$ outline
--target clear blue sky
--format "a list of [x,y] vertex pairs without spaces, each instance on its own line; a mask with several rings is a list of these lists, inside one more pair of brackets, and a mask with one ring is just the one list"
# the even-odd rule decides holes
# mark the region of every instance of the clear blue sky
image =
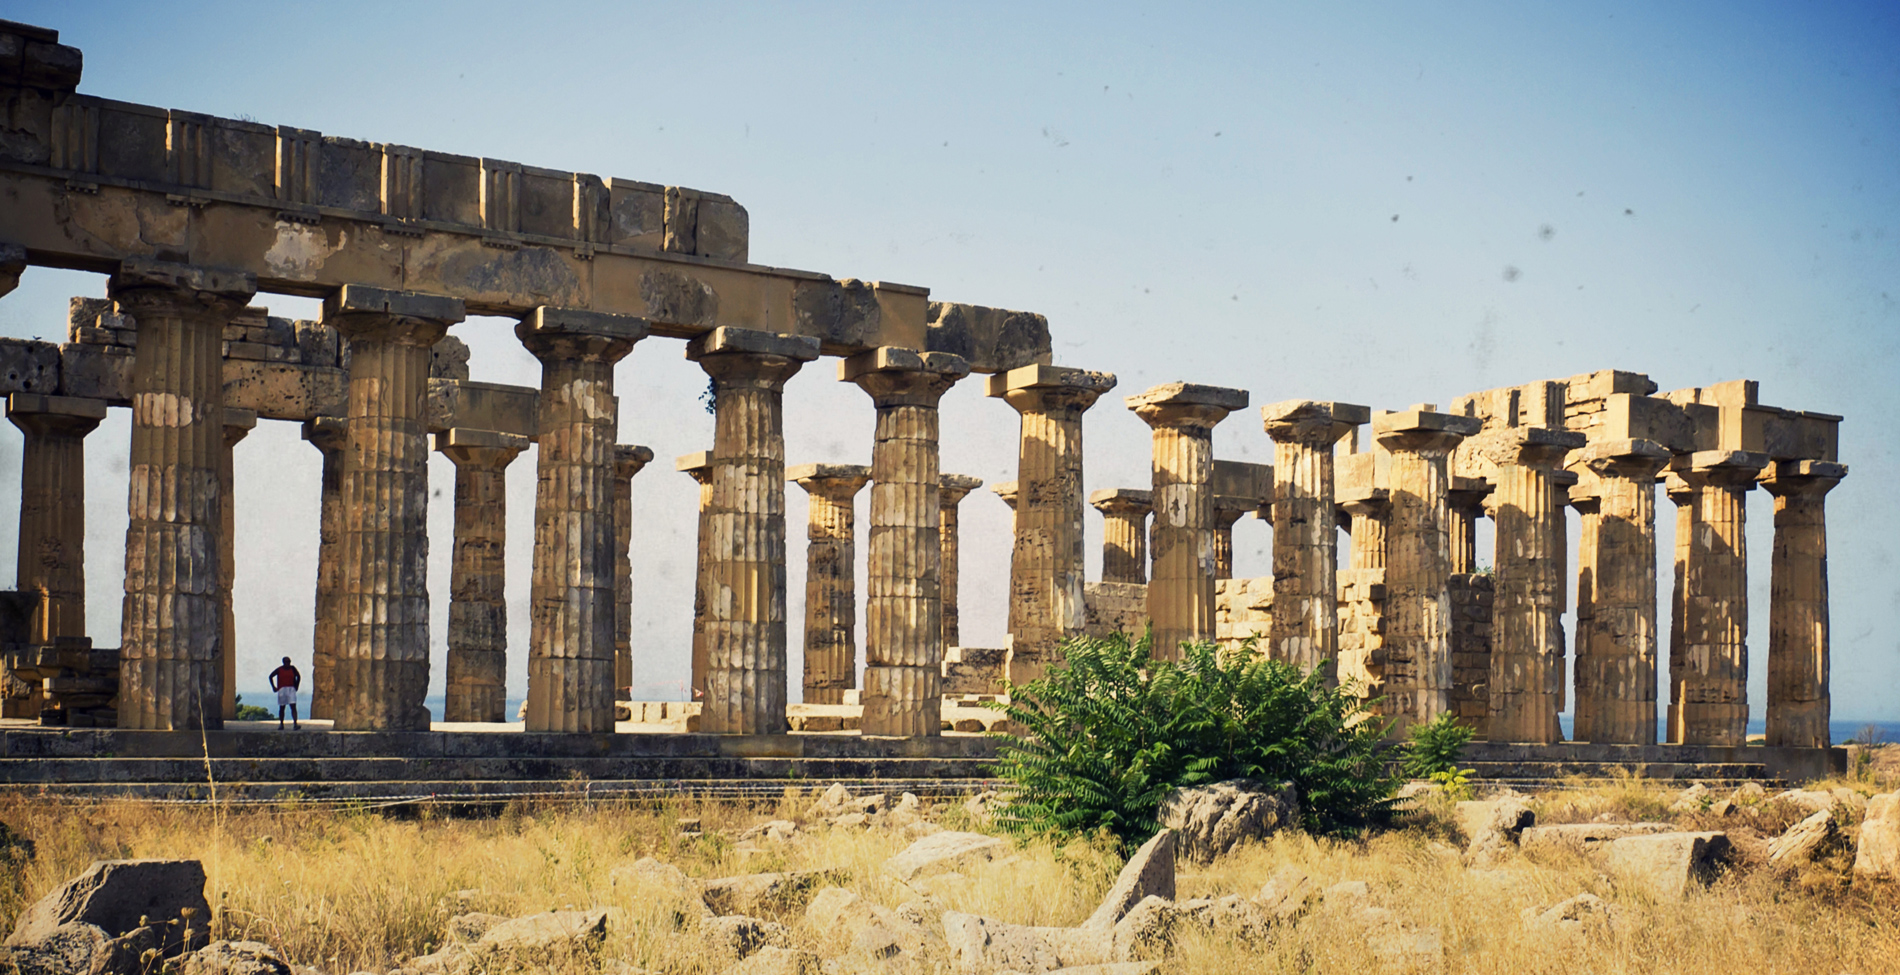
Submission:
[[[731,193],[751,210],[754,261],[929,286],[937,297],[1047,313],[1059,363],[1117,372],[1123,388],[1089,414],[1089,488],[1145,484],[1148,434],[1117,396],[1176,378],[1248,388],[1256,404],[1307,396],[1396,408],[1480,389],[1613,367],[1649,373],[1665,390],[1754,377],[1769,404],[1844,414],[1841,457],[1854,471],[1830,499],[1837,717],[1900,719],[1900,518],[1891,495],[1900,475],[1890,424],[1900,411],[1900,7],[1877,4],[1416,4],[1049,5],[86,4],[15,2],[6,16],[55,28],[86,53],[86,93],[370,139]],[[636,482],[637,655],[642,681],[683,681],[689,628],[694,487],[666,461],[710,445],[711,425],[695,399],[705,380],[672,340],[649,339],[620,367],[623,441],[650,444],[662,458]],[[239,448],[239,637],[247,687],[282,653],[308,659],[317,458],[288,424],[265,424]],[[824,361],[808,367],[788,389],[788,460],[868,462],[871,406]],[[116,414],[92,440],[90,620],[101,643],[116,643],[126,421]],[[1003,635],[1007,510],[985,490],[965,501],[965,643],[995,646]],[[945,470],[1013,479],[1015,414],[967,382],[946,399]],[[36,270],[0,307],[4,334],[57,336],[67,295],[103,293],[97,276]],[[510,471],[511,670],[523,681],[533,472],[529,455]],[[1765,696],[1770,498],[1751,497],[1751,691],[1758,718]],[[475,349],[474,378],[534,385],[538,371],[501,322],[477,320],[457,329]],[[438,648],[445,632],[452,466],[435,460],[432,571]],[[1218,431],[1222,457],[1266,460],[1271,448],[1251,410]],[[803,497],[790,491],[793,660],[801,643]],[[1268,529],[1241,523],[1239,573],[1266,574]],[[271,297],[273,313],[311,318],[310,302]],[[7,428],[0,449],[17,459],[17,434]]]

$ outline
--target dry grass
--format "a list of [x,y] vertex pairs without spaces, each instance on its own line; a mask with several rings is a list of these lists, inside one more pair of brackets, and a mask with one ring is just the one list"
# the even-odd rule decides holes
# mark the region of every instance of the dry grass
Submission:
[[[0,799],[0,820],[34,842],[37,855],[17,867],[0,892],[0,924],[98,858],[180,856],[202,859],[227,937],[250,937],[277,945],[293,960],[332,972],[384,971],[435,946],[450,914],[476,910],[515,916],[555,908],[604,906],[613,912],[603,958],[609,972],[620,962],[655,971],[717,971],[681,918],[685,906],[656,891],[614,884],[610,871],[643,856],[658,857],[699,878],[810,867],[840,870],[860,895],[893,908],[920,895],[880,873],[880,864],[910,842],[897,832],[817,829],[748,853],[726,836],[766,819],[799,817],[810,798],[789,797],[763,806],[693,802],[512,807],[492,819],[451,819],[293,806],[221,811],[120,802],[73,805]],[[1659,903],[1613,885],[1581,857],[1510,861],[1488,872],[1461,867],[1440,807],[1425,810],[1404,828],[1348,844],[1287,835],[1205,866],[1180,868],[1180,897],[1254,894],[1278,867],[1297,864],[1321,887],[1346,880],[1366,881],[1373,903],[1410,931],[1437,931],[1447,971],[1483,973],[1900,972],[1900,891],[1895,884],[1850,882],[1843,869],[1852,847],[1807,871],[1773,871],[1749,852],[1756,841],[1799,817],[1771,803],[1721,820],[1745,853],[1740,867],[1680,904]],[[1091,911],[1119,866],[1103,845],[1032,845],[961,880],[930,884],[935,906],[1035,924],[1076,924]],[[1186,936],[1166,972],[1378,972],[1391,961],[1370,950],[1364,922],[1346,911],[1319,910],[1263,948]],[[1685,826],[1708,826],[1699,813],[1669,816],[1670,790],[1631,780],[1547,793],[1536,801],[1542,821],[1678,818]],[[1620,920],[1613,927],[1566,935],[1527,930],[1520,915],[1588,890],[1616,905]],[[788,917],[797,944],[830,955],[839,949],[834,933],[810,930]],[[704,837],[680,837],[677,819],[699,816]],[[956,827],[960,809],[942,817]]]

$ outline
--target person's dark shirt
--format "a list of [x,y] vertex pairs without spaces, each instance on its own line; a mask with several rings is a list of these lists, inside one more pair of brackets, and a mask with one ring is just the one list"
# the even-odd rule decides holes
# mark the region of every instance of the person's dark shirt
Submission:
[[294,688],[301,688],[301,676],[298,670],[293,666],[286,664],[274,670],[270,676],[271,689],[275,691],[287,686]]

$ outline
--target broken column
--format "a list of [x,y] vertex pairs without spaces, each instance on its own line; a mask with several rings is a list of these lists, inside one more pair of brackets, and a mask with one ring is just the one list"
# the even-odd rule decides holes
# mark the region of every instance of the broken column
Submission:
[[819,339],[720,326],[691,340],[685,353],[712,378],[715,415],[715,440],[710,460],[707,563],[701,579],[706,588],[705,646],[708,664],[699,731],[720,734],[777,734],[786,731],[787,667],[784,490],[783,388],[786,382],[819,353]]
[[866,668],[861,698],[864,708],[862,730],[867,735],[937,736],[941,719],[941,629],[938,404],[943,393],[970,371],[967,362],[956,355],[883,347],[852,356],[840,364],[840,380],[855,383],[873,397],[877,419],[873,453],[866,606]]
[[1085,624],[1084,585],[1085,581],[1082,415],[1117,382],[1113,374],[1033,364],[992,376],[987,381],[987,396],[1003,399],[1020,414],[1019,464],[1010,575],[1008,679],[1019,684],[1035,679],[1060,660],[1060,642],[1081,632]]
[[123,607],[119,728],[175,730],[222,728],[223,586],[220,557],[223,536],[219,469],[223,446],[222,329],[255,293],[255,279],[247,273],[142,260],[124,260],[107,289],[122,311],[133,316],[139,332],[130,385],[132,412],[125,594]]
[[465,316],[460,299],[347,285],[325,300],[323,322],[336,328],[349,346],[349,418],[341,490],[344,523],[339,568],[339,632],[333,716],[336,730],[383,731],[427,731],[431,717],[424,704],[429,680],[429,595],[427,587],[428,442],[424,419],[432,345]]
[[1147,580],[1147,521],[1152,508],[1152,493],[1147,490],[1123,489],[1107,489],[1091,493],[1089,501],[1104,517],[1102,582],[1144,584]]
[[453,547],[447,632],[445,722],[506,722],[513,716],[506,715],[506,680],[507,614],[505,592],[506,507],[506,467],[530,444],[526,437],[493,431],[455,428],[436,434],[436,448],[455,464]]
[[1838,463],[1806,460],[1775,462],[1764,473],[1759,482],[1775,499],[1768,671],[1766,745],[1820,748],[1830,746],[1830,633],[1825,497],[1847,473],[1847,467]]
[[1578,594],[1573,739],[1592,743],[1649,744],[1656,743],[1657,611],[1655,481],[1671,454],[1660,445],[1649,440],[1624,440],[1589,445],[1572,455],[1570,467],[1582,477],[1571,503],[1582,512],[1578,559]]
[[7,398],[7,417],[24,434],[17,568],[17,590],[39,596],[27,635],[36,643],[50,643],[61,637],[83,637],[86,633],[84,551],[85,529],[85,484],[84,439],[106,416],[107,404],[101,400],[14,392]]
[[1152,573],[1147,592],[1147,607],[1153,630],[1153,652],[1156,659],[1181,659],[1181,643],[1214,639],[1215,580],[1211,434],[1213,427],[1234,410],[1247,406],[1247,391],[1183,383],[1163,384],[1126,399],[1126,405],[1153,429],[1153,484],[1154,522],[1151,531]]
[[702,700],[706,687],[707,661],[705,630],[707,615],[707,581],[710,528],[709,522],[712,491],[710,451],[701,451],[676,457],[675,469],[690,476],[699,487],[697,517],[693,619],[691,645],[689,700]]
[[941,556],[940,587],[942,606],[942,643],[944,647],[960,646],[959,575],[960,528],[959,507],[961,500],[983,483],[981,479],[968,475],[942,474],[939,479],[941,514],[940,518]]
[[647,446],[622,444],[615,447],[613,476],[614,482],[615,649],[614,684],[616,700],[622,692],[630,693],[632,674],[631,636],[632,632],[632,588],[630,549],[632,537],[632,480],[655,456]]
[[1551,744],[1563,740],[1558,718],[1564,692],[1564,636],[1561,618],[1565,603],[1566,544],[1565,488],[1557,482],[1556,469],[1570,450],[1584,446],[1586,435],[1539,427],[1509,428],[1514,436],[1497,444],[1495,583],[1487,736],[1492,741]]
[[535,538],[531,589],[526,730],[580,733],[613,732],[615,718],[613,704],[614,643],[613,472],[619,403],[614,393],[614,367],[648,331],[646,321],[637,317],[543,306],[534,310],[516,326],[516,336],[542,365],[536,464]]
[[1678,505],[1676,601],[1670,655],[1671,698],[1669,708],[1670,741],[1682,744],[1745,745],[1747,717],[1747,585],[1745,531],[1745,499],[1767,459],[1760,453],[1716,450],[1677,456],[1671,465],[1667,492]]
[[1481,429],[1482,420],[1416,409],[1373,417],[1374,435],[1391,456],[1386,559],[1385,648],[1385,716],[1394,719],[1392,733],[1403,738],[1414,724],[1428,722],[1447,710],[1452,679],[1449,607],[1448,458],[1456,444]]
[[808,491],[809,503],[804,642],[803,703],[842,705],[845,692],[856,687],[855,495],[870,480],[871,468],[853,465],[809,464],[787,469],[786,477]]
[[1320,667],[1332,674],[1338,651],[1337,538],[1334,449],[1340,438],[1371,418],[1368,407],[1341,403],[1294,400],[1269,405],[1262,410],[1265,430],[1275,444],[1273,504],[1273,617],[1267,650],[1271,657],[1310,672]]
[[302,437],[320,451],[322,458],[320,486],[320,519],[311,672],[307,681],[310,692],[309,718],[328,719],[333,717],[334,704],[341,692],[336,683],[340,625],[338,618],[340,607],[340,567],[343,518],[341,495],[343,455],[347,442],[347,422],[341,418],[319,417],[303,422]]

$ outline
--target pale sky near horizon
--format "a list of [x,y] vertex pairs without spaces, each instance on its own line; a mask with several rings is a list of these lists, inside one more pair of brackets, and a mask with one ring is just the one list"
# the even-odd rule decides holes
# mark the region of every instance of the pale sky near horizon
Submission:
[[[1149,433],[1119,397],[1172,379],[1248,388],[1255,406],[1300,396],[1395,409],[1482,389],[1615,367],[1647,373],[1665,390],[1752,377],[1769,405],[1842,414],[1841,459],[1852,472],[1829,499],[1836,719],[1900,720],[1900,512],[1888,497],[1900,471],[1890,423],[1900,414],[1900,10],[1887,4],[989,4],[88,4],[22,1],[4,16],[56,29],[87,56],[82,93],[374,140],[729,193],[750,209],[753,262],[930,286],[935,297],[1046,313],[1058,363],[1116,372],[1121,386],[1088,414],[1087,488],[1146,485]],[[619,368],[622,442],[649,444],[660,458],[635,481],[636,680],[657,697],[685,682],[696,488],[669,461],[710,445],[712,423],[697,401],[706,380],[673,339],[646,339]],[[258,688],[278,655],[309,660],[318,459],[291,424],[265,423],[238,448],[240,688]],[[89,441],[89,622],[100,645],[117,644],[128,420],[117,412]],[[869,462],[871,403],[822,359],[793,379],[787,393],[787,462]],[[964,502],[964,643],[998,646],[1004,636],[1008,511],[985,487]],[[1015,478],[1016,414],[968,380],[945,398],[943,469],[996,482]],[[67,296],[104,294],[101,276],[34,269],[0,305],[0,335],[62,337]],[[510,468],[509,585],[513,694],[525,686],[533,453]],[[1750,495],[1750,700],[1758,719],[1765,703],[1772,498]],[[500,319],[477,319],[455,329],[473,347],[473,379],[538,385],[538,368]],[[434,458],[431,573],[438,689],[447,604],[453,465]],[[788,490],[791,683],[802,643],[804,496]],[[1271,460],[1256,408],[1217,430],[1219,457]],[[1250,520],[1238,528],[1238,575],[1267,574],[1270,531]],[[18,432],[0,424],[0,511],[17,502]],[[275,315],[316,317],[312,301],[260,295]],[[1099,571],[1099,517],[1089,513],[1090,574]],[[0,552],[14,545],[11,519],[0,519]],[[1665,541],[1674,507],[1657,505]]]

